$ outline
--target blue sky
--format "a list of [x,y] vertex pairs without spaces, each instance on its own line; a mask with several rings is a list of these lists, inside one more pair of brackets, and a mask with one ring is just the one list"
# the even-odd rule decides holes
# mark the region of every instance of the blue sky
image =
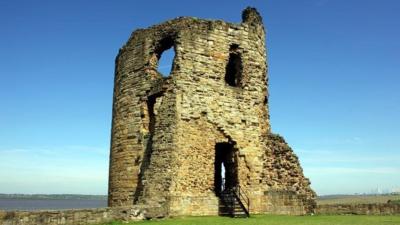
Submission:
[[[134,29],[146,27],[179,16],[191,16],[240,22],[242,10],[248,5],[257,7],[263,18],[268,31],[267,37],[270,83],[270,101],[271,121],[274,132],[284,136],[300,158],[305,174],[312,180],[312,186],[318,194],[354,193],[367,192],[377,188],[391,190],[400,187],[400,90],[400,2],[395,0],[359,0],[201,1],[37,1],[4,0],[0,2],[0,127],[0,193],[63,193],[106,194],[107,188],[114,62],[118,49],[125,43]],[[169,69],[167,64],[160,64],[165,71]]]

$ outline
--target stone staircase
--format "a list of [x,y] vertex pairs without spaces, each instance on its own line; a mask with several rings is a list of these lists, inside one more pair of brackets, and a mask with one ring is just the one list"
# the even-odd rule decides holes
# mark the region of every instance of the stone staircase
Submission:
[[235,187],[235,188],[228,189],[223,191],[220,195],[219,204],[219,215],[222,216],[227,216],[239,218],[245,218],[250,217],[249,206],[249,200],[247,196],[243,190],[239,187]]

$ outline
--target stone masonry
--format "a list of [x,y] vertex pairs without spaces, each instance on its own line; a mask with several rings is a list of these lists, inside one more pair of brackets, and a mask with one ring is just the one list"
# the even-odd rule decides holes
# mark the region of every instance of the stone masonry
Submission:
[[77,225],[100,224],[109,223],[115,221],[122,221],[126,222],[131,221],[139,221],[145,219],[145,211],[139,208],[130,206],[131,207],[114,207],[104,208],[82,209],[58,210],[22,211],[4,211],[0,210],[0,225]]
[[[208,20],[186,17],[180,17],[149,28],[134,31],[128,41],[120,50],[116,59],[114,89],[112,129],[109,182],[109,207],[140,205],[147,208],[148,215],[155,217],[182,215],[218,215],[218,194],[221,190],[221,185],[232,187],[239,185],[249,193],[251,213],[304,214],[315,212],[315,193],[311,190],[309,180],[304,176],[297,157],[282,137],[271,133],[268,104],[268,83],[265,38],[265,31],[261,16],[254,8],[246,8],[242,14],[242,23],[237,24],[216,20]],[[170,75],[166,77],[157,71],[159,60],[163,52],[170,48],[174,49],[175,55]]]

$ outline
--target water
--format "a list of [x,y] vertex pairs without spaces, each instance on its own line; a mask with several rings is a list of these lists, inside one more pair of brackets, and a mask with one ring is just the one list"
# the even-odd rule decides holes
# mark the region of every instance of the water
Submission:
[[107,207],[107,200],[88,200],[66,199],[8,199],[0,198],[0,210],[52,210],[69,209],[92,208],[98,208]]

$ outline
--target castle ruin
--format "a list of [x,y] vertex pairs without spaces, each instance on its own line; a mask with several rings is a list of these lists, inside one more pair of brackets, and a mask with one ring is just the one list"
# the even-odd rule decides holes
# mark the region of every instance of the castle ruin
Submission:
[[[299,214],[313,213],[315,206],[315,194],[310,187],[310,181],[304,177],[298,158],[281,136],[271,133],[268,104],[268,84],[265,37],[265,31],[261,16],[254,8],[248,8],[243,11],[241,24],[186,17],[180,17],[149,28],[134,31],[128,41],[120,50],[116,59],[114,89],[109,182],[109,207],[141,205],[147,207],[150,215],[157,216],[192,215],[221,215],[221,205],[227,204],[227,193],[239,195],[237,201],[250,213]],[[163,52],[170,48],[174,48],[175,54],[170,75],[166,78],[157,70],[159,60]]]

